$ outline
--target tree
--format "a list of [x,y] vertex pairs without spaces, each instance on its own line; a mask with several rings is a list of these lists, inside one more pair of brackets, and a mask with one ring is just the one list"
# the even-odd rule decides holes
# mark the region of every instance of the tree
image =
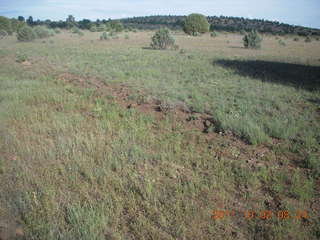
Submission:
[[244,36],[243,41],[245,49],[246,48],[257,49],[261,48],[261,45],[262,39],[259,35],[254,29],[253,31],[252,31]]
[[32,16],[29,16],[29,17],[26,22],[28,22],[26,23],[30,26],[33,26],[34,25],[34,21]]
[[0,30],[4,30],[5,31],[10,35],[11,35],[13,31],[12,28],[11,22],[10,19],[6,18],[7,17],[0,16]]
[[25,18],[22,16],[18,16],[18,21],[23,22],[25,22]]
[[75,19],[76,18],[71,15],[70,14],[66,20],[67,29],[68,27],[69,29],[75,27],[77,25]]
[[151,47],[155,49],[166,49],[175,45],[175,40],[172,36],[167,28],[160,28],[162,29],[158,30],[152,38],[152,40]]
[[79,28],[84,29],[90,29],[92,25],[91,21],[88,19],[84,19],[78,22]]
[[196,33],[204,33],[209,31],[209,26],[210,26],[207,19],[204,15],[194,13],[196,14],[192,14],[186,17],[183,28],[186,33],[194,36],[198,34]]

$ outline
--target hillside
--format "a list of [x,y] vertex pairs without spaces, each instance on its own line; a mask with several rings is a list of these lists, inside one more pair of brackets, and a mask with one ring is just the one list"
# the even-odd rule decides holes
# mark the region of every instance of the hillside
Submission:
[[[299,26],[295,26],[287,24],[274,21],[263,20],[255,19],[250,19],[237,17],[215,16],[209,16],[208,19],[209,23],[211,24],[212,30],[220,30],[224,31],[235,32],[243,30],[248,31],[255,29],[265,33],[282,34],[297,34],[302,36],[313,35],[320,35],[320,30]],[[122,19],[121,21],[128,27],[132,27],[140,29],[155,29],[160,27],[158,26],[166,26],[172,29],[181,29],[185,16],[155,16],[137,17]]]

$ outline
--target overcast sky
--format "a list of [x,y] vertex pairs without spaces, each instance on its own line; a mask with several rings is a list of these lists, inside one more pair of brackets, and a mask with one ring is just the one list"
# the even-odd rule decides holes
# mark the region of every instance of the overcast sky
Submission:
[[74,15],[77,20],[85,18],[93,20],[99,19],[118,18],[137,16],[160,15],[186,15],[194,12],[212,16],[216,15],[233,16],[262,19],[275,20],[286,23],[311,27],[320,28],[320,0],[222,0],[146,0],[119,0],[115,1],[101,0],[0,0],[0,15],[10,17],[16,17],[20,15],[26,17],[32,15],[34,19],[45,19],[60,20],[65,19],[70,14]]

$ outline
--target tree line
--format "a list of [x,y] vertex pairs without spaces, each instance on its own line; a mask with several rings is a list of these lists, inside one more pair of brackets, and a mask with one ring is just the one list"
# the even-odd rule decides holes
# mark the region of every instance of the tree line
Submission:
[[[65,20],[53,21],[49,19],[45,20],[35,20],[31,15],[26,19],[22,16],[10,19],[5,17],[0,17],[0,30],[4,30],[9,34],[16,31],[24,25],[35,26],[44,25],[50,28],[56,28],[69,29],[75,27],[82,29],[87,29],[93,31],[99,31],[99,29],[111,29],[117,31],[122,31],[124,28],[129,29],[138,29],[149,30],[158,29],[161,27],[166,27],[173,30],[179,30],[183,28],[186,16],[176,16],[170,15],[166,16],[162,15],[141,17],[135,17],[116,20],[106,19],[98,19],[94,21],[88,19],[84,19],[77,21],[71,14]],[[302,36],[309,36],[311,35],[320,36],[320,30],[316,29],[282,23],[275,21],[271,21],[260,19],[250,19],[238,17],[214,16],[209,16],[207,19],[210,25],[210,31],[216,31],[239,32],[244,31],[249,32],[254,30],[263,33],[267,33],[280,35],[287,34],[296,34]]]

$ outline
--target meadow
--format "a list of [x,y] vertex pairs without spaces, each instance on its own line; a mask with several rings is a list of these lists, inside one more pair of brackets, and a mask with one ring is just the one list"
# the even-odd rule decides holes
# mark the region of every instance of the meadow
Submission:
[[[64,31],[51,38],[22,43],[13,36],[0,40],[0,239],[210,239],[320,239],[319,199],[320,149],[320,42],[315,40],[309,43],[293,40],[296,36],[263,36],[262,50],[243,49],[242,35],[220,32],[216,38],[207,34],[194,38],[178,31],[174,33],[179,50],[154,50],[149,47],[153,31],[119,33],[117,38],[104,41],[99,40],[100,33],[85,32],[83,37]],[[216,217],[216,210],[235,211],[234,215],[225,214],[223,218]],[[271,211],[270,218],[263,219],[262,212]],[[248,217],[248,211],[255,211],[255,217]],[[282,211],[286,211],[291,217],[283,217]]]

